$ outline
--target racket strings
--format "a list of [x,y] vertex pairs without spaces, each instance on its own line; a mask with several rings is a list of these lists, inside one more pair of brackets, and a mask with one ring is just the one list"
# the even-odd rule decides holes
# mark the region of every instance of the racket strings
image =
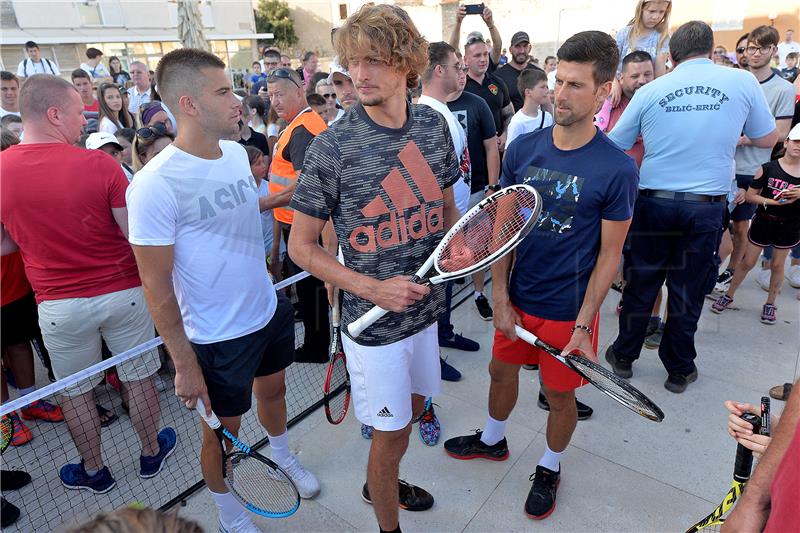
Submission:
[[12,419],[8,416],[3,416],[0,422],[0,426],[2,433],[2,440],[0,444],[0,450],[4,451],[8,446],[13,438],[14,428]]
[[516,238],[529,224],[531,218],[538,215],[541,206],[535,193],[522,189],[517,189],[498,197],[492,202],[488,203],[466,220],[462,224],[446,243],[437,259],[437,267],[440,272],[445,273],[455,272],[467,269],[489,258]]
[[227,469],[226,479],[230,490],[242,500],[264,511],[277,514],[289,511],[296,507],[297,497],[292,483],[284,473],[255,458],[237,454],[226,463]]
[[603,367],[592,362],[583,357],[567,356],[568,360],[576,369],[583,376],[604,392],[632,410],[649,419],[659,421],[663,419],[663,414],[660,409],[638,390],[623,379],[618,377]]

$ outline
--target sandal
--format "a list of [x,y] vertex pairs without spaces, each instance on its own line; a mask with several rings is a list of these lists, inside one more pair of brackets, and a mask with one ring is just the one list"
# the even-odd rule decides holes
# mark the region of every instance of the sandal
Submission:
[[782,401],[786,401],[791,393],[793,384],[789,383],[785,383],[782,385],[780,385],[770,388],[769,392],[769,396],[774,399]]
[[114,412],[110,411],[99,404],[96,404],[97,413],[100,418],[100,425],[104,428],[109,426],[119,418]]

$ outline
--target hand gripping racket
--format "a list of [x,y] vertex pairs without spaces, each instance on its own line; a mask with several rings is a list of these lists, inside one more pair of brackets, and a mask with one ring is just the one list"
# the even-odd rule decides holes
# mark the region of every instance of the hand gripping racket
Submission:
[[[540,195],[533,187],[526,185],[513,185],[499,191],[484,199],[459,219],[447,233],[431,255],[411,279],[412,282],[424,285],[438,284],[466,276],[485,269],[511,251],[521,242],[534,226],[541,212],[542,202]],[[353,337],[357,337],[367,328],[389,312],[376,306],[360,318],[349,324],[348,330]]]
[[567,366],[606,395],[634,412],[650,420],[661,422],[664,418],[663,412],[654,402],[624,379],[620,378],[604,367],[584,357],[571,354],[562,356],[559,350],[541,340],[533,334],[517,325],[515,326],[517,337],[543,350]]
[[247,509],[256,514],[271,518],[281,518],[293,515],[300,506],[300,496],[290,477],[275,463],[252,449],[225,428],[213,412],[208,417],[203,402],[198,398],[196,409],[205,422],[219,437],[221,448],[223,439],[229,441],[236,449],[227,455],[223,446],[222,461],[221,465],[224,481],[233,496]]
[[[753,452],[740,444],[737,444],[735,462],[732,485],[723,500],[712,513],[688,529],[685,533],[695,533],[699,531],[710,532],[718,532],[732,509],[740,497],[750,477],[753,459]],[[761,428],[761,419],[756,415],[746,412],[741,418],[752,424],[754,434],[759,433]]]
[[339,424],[344,420],[350,403],[350,383],[346,365],[346,359],[342,347],[340,327],[340,305],[339,290],[335,287],[333,297],[333,306],[331,315],[332,321],[332,331],[330,349],[330,360],[323,387],[325,414],[330,424]]

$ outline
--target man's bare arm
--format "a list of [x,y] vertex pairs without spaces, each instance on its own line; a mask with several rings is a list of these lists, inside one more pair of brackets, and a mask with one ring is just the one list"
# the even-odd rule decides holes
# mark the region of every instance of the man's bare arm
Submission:
[[118,226],[127,240],[128,236],[128,211],[126,206],[122,208],[113,208],[111,209],[113,217]]
[[296,188],[296,184],[293,184],[277,193],[264,197],[259,197],[259,210],[262,212],[271,209],[288,206]]
[[499,179],[501,166],[497,137],[493,137],[483,141],[484,148],[485,148],[487,164],[487,178],[489,186],[499,183]]

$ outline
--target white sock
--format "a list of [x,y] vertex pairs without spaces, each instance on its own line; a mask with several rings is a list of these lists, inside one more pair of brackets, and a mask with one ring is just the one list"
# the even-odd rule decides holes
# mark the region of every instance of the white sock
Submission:
[[215,493],[209,489],[209,493],[211,494],[217,505],[220,519],[224,524],[229,525],[235,521],[242,513],[246,512],[242,505],[236,500],[230,492],[220,493]]
[[500,421],[493,418],[489,415],[487,415],[487,421],[482,433],[480,441],[489,446],[493,446],[503,439],[506,425],[506,421]]
[[483,293],[479,291],[474,291],[474,298],[476,299],[483,295]]
[[545,452],[538,464],[555,472],[560,472],[560,459],[563,452],[553,452],[546,443]]
[[276,436],[268,435],[271,451],[271,457],[273,461],[279,465],[284,465],[289,458],[290,454],[288,443],[288,431],[285,431],[282,435]]
[[30,387],[24,388],[20,388],[18,389],[19,395],[20,397],[33,392],[37,389],[35,385]]

